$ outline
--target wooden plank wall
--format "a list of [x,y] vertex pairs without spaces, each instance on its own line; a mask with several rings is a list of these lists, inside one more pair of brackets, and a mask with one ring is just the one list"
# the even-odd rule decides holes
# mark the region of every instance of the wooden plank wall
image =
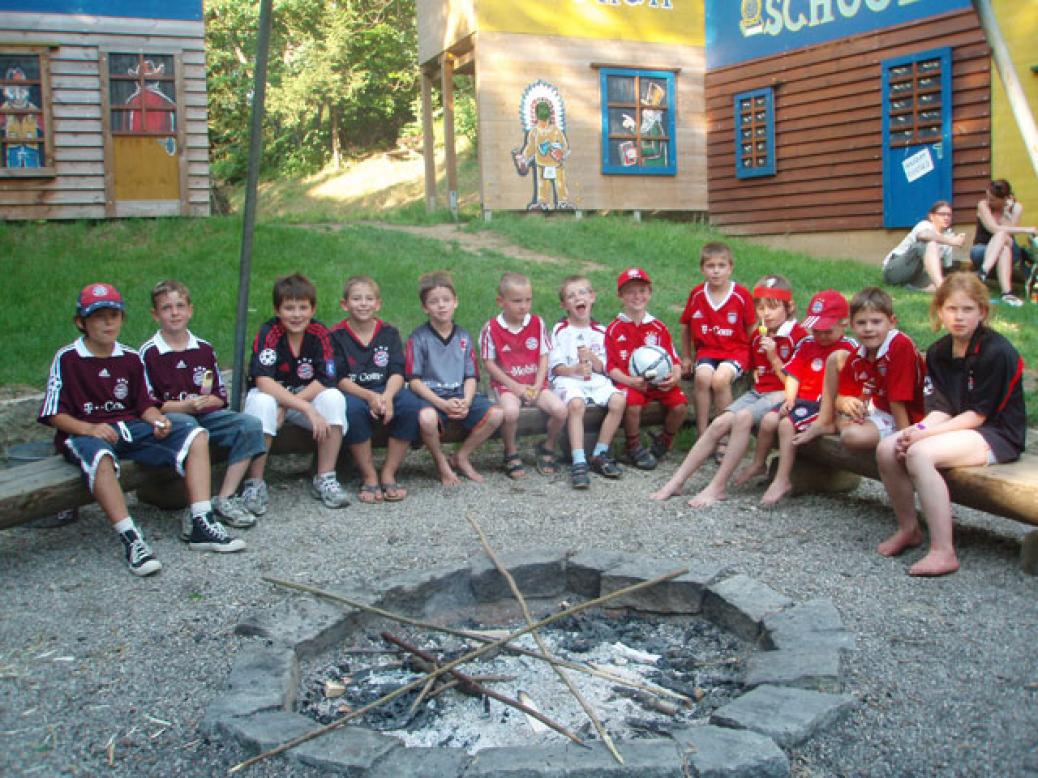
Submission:
[[416,5],[419,65],[425,65],[475,31],[477,26],[474,0],[417,0]]
[[[524,210],[532,197],[532,174],[520,178],[513,164],[511,150],[522,145],[523,133],[519,120],[519,101],[526,86],[541,78],[558,88],[565,104],[570,155],[565,164],[570,200],[575,208],[592,210],[705,211],[707,202],[705,157],[706,147],[704,88],[705,54],[703,47],[623,41],[481,32],[475,35],[479,153],[484,208],[491,210]],[[594,63],[621,67],[681,69],[675,79],[676,103],[677,176],[602,175],[601,170],[601,120],[600,71],[590,66]]]
[[[881,79],[882,59],[945,46],[952,47],[953,200],[957,225],[975,220],[975,207],[990,177],[990,130],[991,126],[989,50],[974,11],[967,10],[842,40],[778,56],[710,71],[706,74],[709,222],[731,234],[764,234],[876,229],[883,227]],[[735,175],[733,94],[766,86],[774,86],[777,175],[739,180]]]
[[[76,15],[3,13],[0,31],[0,45],[22,44],[55,45],[50,54],[51,109],[56,175],[50,178],[0,179],[0,219],[106,218],[104,141],[102,131],[102,76],[99,63],[99,51],[181,53],[184,101],[179,113],[185,129],[187,172],[187,215],[204,216],[209,215],[209,180],[206,72],[203,22],[80,16]],[[180,204],[173,201],[164,216],[180,213]]]

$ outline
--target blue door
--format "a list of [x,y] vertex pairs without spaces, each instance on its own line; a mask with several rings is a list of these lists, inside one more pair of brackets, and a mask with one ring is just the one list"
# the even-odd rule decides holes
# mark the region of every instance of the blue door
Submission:
[[885,60],[882,64],[884,226],[888,228],[911,227],[925,216],[930,205],[938,199],[951,200],[952,190],[951,101],[951,53],[948,47]]

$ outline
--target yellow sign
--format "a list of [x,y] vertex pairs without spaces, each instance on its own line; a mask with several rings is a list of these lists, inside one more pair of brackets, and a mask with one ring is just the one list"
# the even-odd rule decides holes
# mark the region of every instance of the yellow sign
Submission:
[[704,0],[475,0],[479,30],[590,38],[695,45],[704,45]]

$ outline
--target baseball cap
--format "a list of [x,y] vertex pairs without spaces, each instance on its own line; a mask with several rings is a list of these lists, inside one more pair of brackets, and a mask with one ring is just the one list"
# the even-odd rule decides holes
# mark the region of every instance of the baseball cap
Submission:
[[617,292],[620,292],[624,285],[632,281],[642,281],[651,285],[651,280],[646,271],[639,267],[633,267],[627,269],[620,274],[617,279]]
[[812,297],[808,307],[808,315],[802,322],[802,326],[807,329],[814,329],[827,330],[840,321],[846,319],[849,315],[849,308],[846,298],[836,290],[829,289],[817,293]]
[[92,283],[83,288],[78,298],[76,312],[77,316],[85,317],[102,308],[109,308],[121,311],[125,310],[125,305],[122,297],[115,287],[106,283]]

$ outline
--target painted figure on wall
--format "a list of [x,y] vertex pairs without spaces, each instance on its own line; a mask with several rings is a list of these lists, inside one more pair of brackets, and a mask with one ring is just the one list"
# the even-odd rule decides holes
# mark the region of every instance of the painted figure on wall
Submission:
[[668,145],[665,139],[664,114],[663,108],[666,102],[666,90],[655,82],[648,82],[642,102],[640,129],[634,117],[628,113],[623,114],[622,126],[626,131],[639,136],[638,153],[634,153],[634,142],[621,143],[623,165],[639,165],[644,168],[664,167],[668,165]]
[[[147,133],[172,133],[175,129],[175,102],[163,92],[159,81],[146,79],[164,75],[165,67],[163,63],[155,64],[151,59],[145,59],[142,63],[128,69],[128,74],[140,79],[134,91],[125,101],[125,105],[141,109],[128,112],[127,120],[128,124],[127,129],[132,132]],[[145,84],[142,90],[140,83]]]
[[572,210],[566,180],[565,161],[570,151],[565,131],[565,111],[561,96],[555,87],[543,81],[537,81],[527,87],[520,101],[520,119],[525,134],[523,145],[512,150],[512,158],[519,176],[525,176],[533,170],[533,196],[527,206],[527,210]]
[[38,141],[43,137],[42,116],[37,105],[31,101],[29,87],[18,82],[26,82],[26,75],[21,68],[13,67],[6,70],[5,77],[6,84],[3,88],[3,101],[0,105],[0,121],[3,125],[4,149],[4,166],[8,168],[38,168],[43,166],[42,144]]

